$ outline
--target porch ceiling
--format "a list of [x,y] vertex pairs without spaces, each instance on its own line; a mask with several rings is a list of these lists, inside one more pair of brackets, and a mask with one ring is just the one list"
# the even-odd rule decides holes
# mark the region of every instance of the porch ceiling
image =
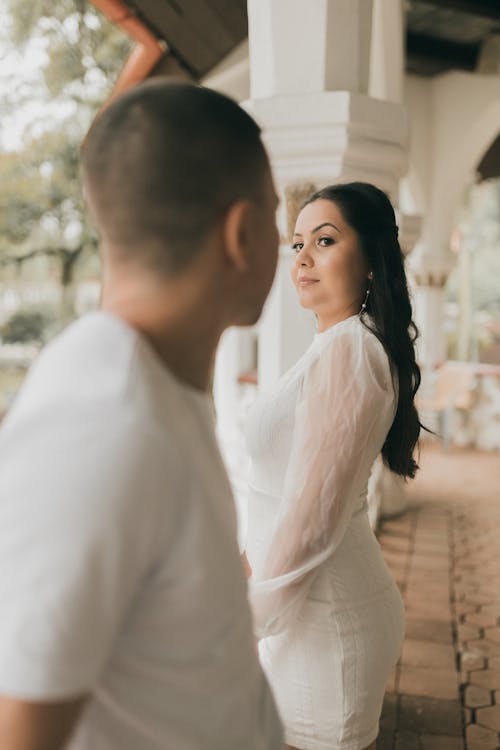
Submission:
[[[491,34],[500,33],[500,0],[405,0],[407,33],[407,71],[422,76],[431,76],[453,69],[474,71],[477,67],[482,45]],[[125,0],[127,4],[160,39],[164,39],[182,66],[196,78],[202,78],[247,36],[247,0]]]
[[479,179],[482,180],[500,177],[500,134],[493,142],[483,156],[477,168]]
[[490,35],[500,34],[500,0],[406,0],[407,42],[406,68],[408,72],[423,76],[432,76],[453,69],[472,71],[477,69],[482,45]]
[[212,69],[247,36],[247,21],[246,0],[126,0],[127,5],[159,38],[166,41],[172,53],[189,73],[199,80]]

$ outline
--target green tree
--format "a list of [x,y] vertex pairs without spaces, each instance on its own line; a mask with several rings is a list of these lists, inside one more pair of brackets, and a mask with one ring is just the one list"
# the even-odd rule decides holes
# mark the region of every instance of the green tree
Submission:
[[60,282],[62,286],[62,303],[61,316],[63,324],[73,316],[73,289],[74,273],[79,261],[97,249],[97,238],[85,215],[78,174],[79,138],[71,137],[65,129],[45,133],[40,138],[28,142],[22,152],[4,154],[0,158],[0,182],[10,187],[0,194],[0,265],[4,267],[15,265],[19,267],[38,256],[52,257],[58,261]]
[[132,46],[130,40],[115,26],[111,24],[86,0],[65,0],[55,3],[50,0],[7,0],[11,20],[9,35],[12,44],[18,48],[24,49],[35,38],[44,42],[47,53],[47,60],[43,70],[46,88],[45,95],[65,101],[72,100],[90,109],[91,114],[99,106]]
[[61,314],[64,322],[73,315],[72,287],[76,268],[83,258],[95,252],[97,239],[85,215],[78,172],[80,143],[93,117],[109,93],[131,47],[131,41],[111,24],[88,3],[81,0],[65,0],[55,3],[44,0],[8,0],[11,21],[8,31],[11,48],[23,53],[34,43],[46,49],[46,59],[42,68],[43,80],[20,88],[17,95],[11,89],[4,109],[11,114],[29,98],[36,96],[38,101],[49,106],[57,115],[26,123],[21,147],[15,152],[4,152],[0,157],[0,183],[8,188],[0,192],[0,267],[20,266],[39,255],[57,259],[60,269],[59,278],[63,288],[63,303]]

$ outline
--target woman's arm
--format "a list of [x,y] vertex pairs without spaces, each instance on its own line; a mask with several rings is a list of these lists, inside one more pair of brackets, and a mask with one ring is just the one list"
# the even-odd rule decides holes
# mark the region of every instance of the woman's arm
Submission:
[[[293,619],[306,596],[321,564],[332,555],[342,539],[364,485],[366,477],[367,450],[371,455],[373,433],[392,396],[387,379],[388,365],[380,367],[381,355],[385,357],[376,340],[372,342],[362,331],[350,331],[334,336],[306,377],[297,403],[292,447],[284,485],[284,494],[272,536],[267,557],[258,580],[250,584],[251,602],[258,636],[263,637],[283,631]],[[375,368],[369,360],[374,359]]]

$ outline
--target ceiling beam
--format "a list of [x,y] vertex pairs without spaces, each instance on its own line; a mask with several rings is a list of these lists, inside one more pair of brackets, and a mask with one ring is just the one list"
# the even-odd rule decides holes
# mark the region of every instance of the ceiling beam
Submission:
[[406,48],[408,57],[413,57],[417,59],[431,60],[445,64],[448,67],[456,67],[457,69],[474,71],[476,67],[479,50],[479,46],[474,44],[468,44],[455,42],[408,31],[406,37]]
[[411,0],[415,4],[424,3],[440,9],[446,9],[458,11],[469,14],[498,21],[500,27],[500,0]]
[[497,137],[486,151],[478,165],[477,171],[482,179],[490,179],[500,177],[500,136]]

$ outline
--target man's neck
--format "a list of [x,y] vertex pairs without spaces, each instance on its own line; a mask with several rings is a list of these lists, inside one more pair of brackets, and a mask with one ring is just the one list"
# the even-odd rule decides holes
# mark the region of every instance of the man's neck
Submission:
[[216,348],[225,326],[217,316],[217,311],[211,301],[204,298],[203,290],[194,288],[193,284],[180,282],[173,284],[156,283],[146,284],[132,280],[129,284],[124,282],[104,284],[101,305],[102,309],[122,319],[146,337],[164,364],[179,380],[200,391],[209,391]]
[[178,380],[202,392],[208,392],[211,385],[215,353],[220,336],[199,330],[191,329],[183,335],[179,335],[177,331],[171,335],[165,334],[158,336],[146,330],[142,331],[166,366]]

